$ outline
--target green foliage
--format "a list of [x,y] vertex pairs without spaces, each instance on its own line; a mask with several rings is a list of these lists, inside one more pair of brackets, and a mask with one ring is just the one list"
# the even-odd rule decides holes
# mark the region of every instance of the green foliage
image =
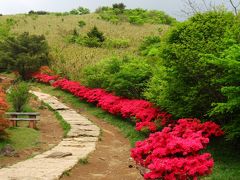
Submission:
[[144,24],[144,20],[140,18],[142,17],[138,16],[129,16],[129,21],[131,24],[138,25],[143,25]]
[[21,83],[18,83],[13,86],[12,87],[8,97],[11,103],[14,110],[14,111],[19,112],[23,112],[24,108],[27,104],[29,100],[30,97],[29,88],[27,84],[23,82],[19,82]]
[[159,50],[161,46],[161,40],[160,36],[147,36],[149,37],[145,37],[144,41],[142,43],[139,48],[140,54],[144,56],[150,56],[150,57],[154,56],[158,56],[160,55],[160,51]]
[[80,159],[78,162],[79,164],[84,165],[89,163],[87,158],[83,158],[85,159]]
[[124,4],[120,3],[121,4],[115,4],[113,8],[107,7],[100,8],[96,10],[99,14],[101,19],[103,19],[107,21],[115,23],[127,21],[128,22],[135,25],[143,25],[144,23],[159,24],[165,24],[169,25],[173,24],[177,21],[162,11],[152,10],[151,11],[138,8],[136,9],[125,9]]
[[78,23],[78,26],[81,28],[85,26],[86,24],[86,22],[82,20],[81,19]]
[[120,9],[122,12],[126,7],[126,5],[122,3],[116,3],[112,5],[113,9]]
[[80,15],[89,14],[90,12],[90,10],[86,8],[82,7],[78,7],[77,9],[74,9],[70,11],[70,14],[75,15]]
[[224,70],[219,75],[219,79],[213,79],[213,83],[221,87],[221,94],[226,97],[222,102],[213,103],[214,107],[211,111],[210,115],[221,118],[225,125],[224,127],[227,134],[228,139],[232,140],[233,139],[239,139],[240,137],[240,86],[239,82],[240,78],[240,45],[234,45],[225,51],[221,57],[219,58],[213,55],[209,55],[205,57],[206,61],[219,67]]
[[84,83],[88,86],[96,88],[98,87],[106,89],[114,92],[118,95],[127,97],[132,98],[141,98],[143,90],[146,88],[146,82],[150,79],[151,75],[151,67],[146,60],[142,59],[132,58],[125,58],[121,59],[115,58],[104,60],[94,66],[90,66],[84,69],[84,79],[85,79]]
[[1,23],[0,21],[0,43],[5,39],[10,36],[10,32],[11,28],[15,23],[13,22],[16,22],[12,19],[9,19],[9,17],[6,21]]
[[105,38],[102,32],[101,33],[95,25],[87,34],[88,38],[91,39],[95,39],[100,42],[104,42],[105,40]]
[[217,78],[222,72],[221,69],[215,66],[204,63],[200,58],[205,54],[212,54],[217,57],[220,56],[221,52],[230,46],[235,43],[239,43],[239,31],[236,30],[240,28],[239,19],[229,12],[221,11],[206,12],[208,13],[197,14],[185,22],[179,24],[175,27],[173,27],[169,34],[165,37],[159,50],[162,58],[162,62],[154,73],[154,76],[149,84],[149,88],[145,93],[147,98],[174,115],[178,117],[197,117],[204,118],[211,107],[212,102],[222,101],[223,97],[219,91],[219,86],[212,83],[211,79]]
[[[86,37],[82,40],[84,41],[79,41],[79,44],[83,44],[88,47],[92,48],[97,47],[101,47],[102,43],[100,42],[98,38],[93,37],[89,38],[90,37]],[[78,40],[80,40],[79,38]]]
[[48,52],[49,54],[49,49],[46,41],[44,36],[43,35],[39,36],[35,35],[29,35],[29,33],[24,33],[16,37],[8,37],[4,42],[0,44],[0,64],[4,71],[17,71],[20,75],[23,80],[26,80],[30,74],[37,71],[40,67],[44,65],[48,65],[49,61]]

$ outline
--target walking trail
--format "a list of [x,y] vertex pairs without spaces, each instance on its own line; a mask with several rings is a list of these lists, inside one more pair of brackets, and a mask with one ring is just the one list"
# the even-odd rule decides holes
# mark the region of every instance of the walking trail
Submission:
[[58,101],[55,97],[40,92],[32,91],[32,93],[45,103],[49,105],[53,109],[59,113],[66,122],[70,124],[71,128],[66,137],[56,146],[52,149],[36,156],[30,159],[23,161],[11,166],[4,168],[0,169],[0,180],[45,180],[59,179],[63,173],[73,168],[78,162],[81,159],[87,158],[88,155],[95,150],[96,146],[100,133],[100,129],[85,117],[77,113],[77,112]]

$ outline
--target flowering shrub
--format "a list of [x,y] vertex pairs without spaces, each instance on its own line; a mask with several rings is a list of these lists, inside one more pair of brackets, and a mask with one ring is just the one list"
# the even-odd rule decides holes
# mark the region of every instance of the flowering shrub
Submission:
[[32,75],[35,79],[39,79],[37,80],[44,83],[48,83],[53,80],[55,80],[60,76],[53,76],[45,74],[37,73],[36,73]]
[[3,116],[6,111],[8,107],[7,102],[6,104],[6,99],[4,98],[6,98],[5,94],[1,88],[0,86],[0,139],[3,138],[4,134],[5,136],[4,128],[5,130],[8,126],[8,121],[4,119],[4,117]]
[[167,125],[171,119],[171,115],[158,109],[154,107],[152,103],[144,100],[138,100],[136,99],[132,100],[117,96],[113,94],[109,93],[102,89],[97,88],[93,89],[83,86],[78,82],[70,81],[66,79],[61,79],[57,76],[52,76],[44,74],[38,73],[32,76],[39,81],[44,83],[48,83],[53,80],[57,80],[51,85],[53,86],[69,92],[75,96],[85,100],[88,102],[97,104],[97,106],[107,111],[112,114],[116,115],[120,115],[124,118],[130,118],[136,122],[136,130],[140,131],[144,129],[150,130],[151,132],[155,132],[158,128],[158,127]]
[[166,180],[197,179],[197,177],[206,175],[210,174],[214,163],[210,153],[206,153],[200,154],[200,151],[204,149],[209,142],[209,136],[219,136],[223,135],[223,132],[218,125],[211,121],[203,123],[196,119],[179,119],[175,125],[171,124],[160,132],[153,133],[146,140],[140,141],[136,143],[136,147],[131,150],[131,155],[136,162],[150,171],[144,175],[144,179],[162,179]]

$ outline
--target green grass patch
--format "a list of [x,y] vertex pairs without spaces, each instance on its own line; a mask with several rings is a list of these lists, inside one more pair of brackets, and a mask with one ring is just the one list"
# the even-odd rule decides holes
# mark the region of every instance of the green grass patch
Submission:
[[87,112],[94,115],[99,118],[119,128],[123,135],[127,138],[128,138],[132,147],[135,145],[135,142],[146,138],[146,134],[139,132],[135,130],[135,125],[127,120],[120,117],[114,116],[103,110],[97,107],[93,104],[88,103],[80,100],[76,97],[71,94],[58,89],[56,89],[50,86],[38,83],[31,83],[32,86],[41,88],[42,91],[50,94],[55,96],[59,98],[65,103],[70,103],[73,108],[85,110]]
[[62,128],[64,132],[64,137],[66,137],[68,132],[69,132],[71,128],[70,124],[65,121],[59,113],[55,111],[54,113],[56,117],[59,121]]
[[70,124],[66,122],[58,112],[53,110],[49,105],[43,102],[42,103],[41,107],[42,109],[44,105],[45,106],[50,110],[53,112],[54,112],[55,116],[60,123],[61,126],[64,132],[64,137],[66,137],[68,132],[69,132],[71,128]]
[[12,128],[8,128],[6,131],[8,134],[9,135],[7,140],[0,141],[0,149],[4,147],[7,144],[9,144],[13,146],[16,150],[20,150],[37,146],[39,144],[40,132],[34,129],[23,127],[10,127]]
[[240,179],[240,155],[238,150],[229,142],[225,141],[223,137],[219,138],[215,138],[211,140],[211,142],[206,151],[211,153],[214,159],[215,165],[214,164],[213,174],[210,176],[205,178],[205,179],[218,180],[236,180]]
[[84,165],[89,163],[87,158],[82,158],[84,159],[80,159],[78,162],[79,164]]

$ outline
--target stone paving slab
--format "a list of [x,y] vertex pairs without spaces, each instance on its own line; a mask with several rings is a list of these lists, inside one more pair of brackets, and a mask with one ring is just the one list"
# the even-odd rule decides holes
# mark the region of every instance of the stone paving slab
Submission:
[[[71,129],[67,135],[58,145],[54,147],[50,150],[36,156],[31,159],[26,160],[18,163],[11,166],[0,169],[0,179],[3,180],[52,180],[59,179],[64,172],[69,170],[73,168],[77,164],[79,160],[87,157],[90,152],[95,151],[96,143],[100,134],[100,128],[95,125],[85,117],[79,114],[75,111],[71,109],[64,104],[58,101],[57,98],[40,92],[30,91],[35,95],[41,100],[49,105],[53,109],[59,113],[65,121],[69,123],[71,127]],[[54,154],[60,154],[59,158],[47,157]],[[61,152],[63,155],[61,158]],[[68,155],[64,157],[64,154]]]

